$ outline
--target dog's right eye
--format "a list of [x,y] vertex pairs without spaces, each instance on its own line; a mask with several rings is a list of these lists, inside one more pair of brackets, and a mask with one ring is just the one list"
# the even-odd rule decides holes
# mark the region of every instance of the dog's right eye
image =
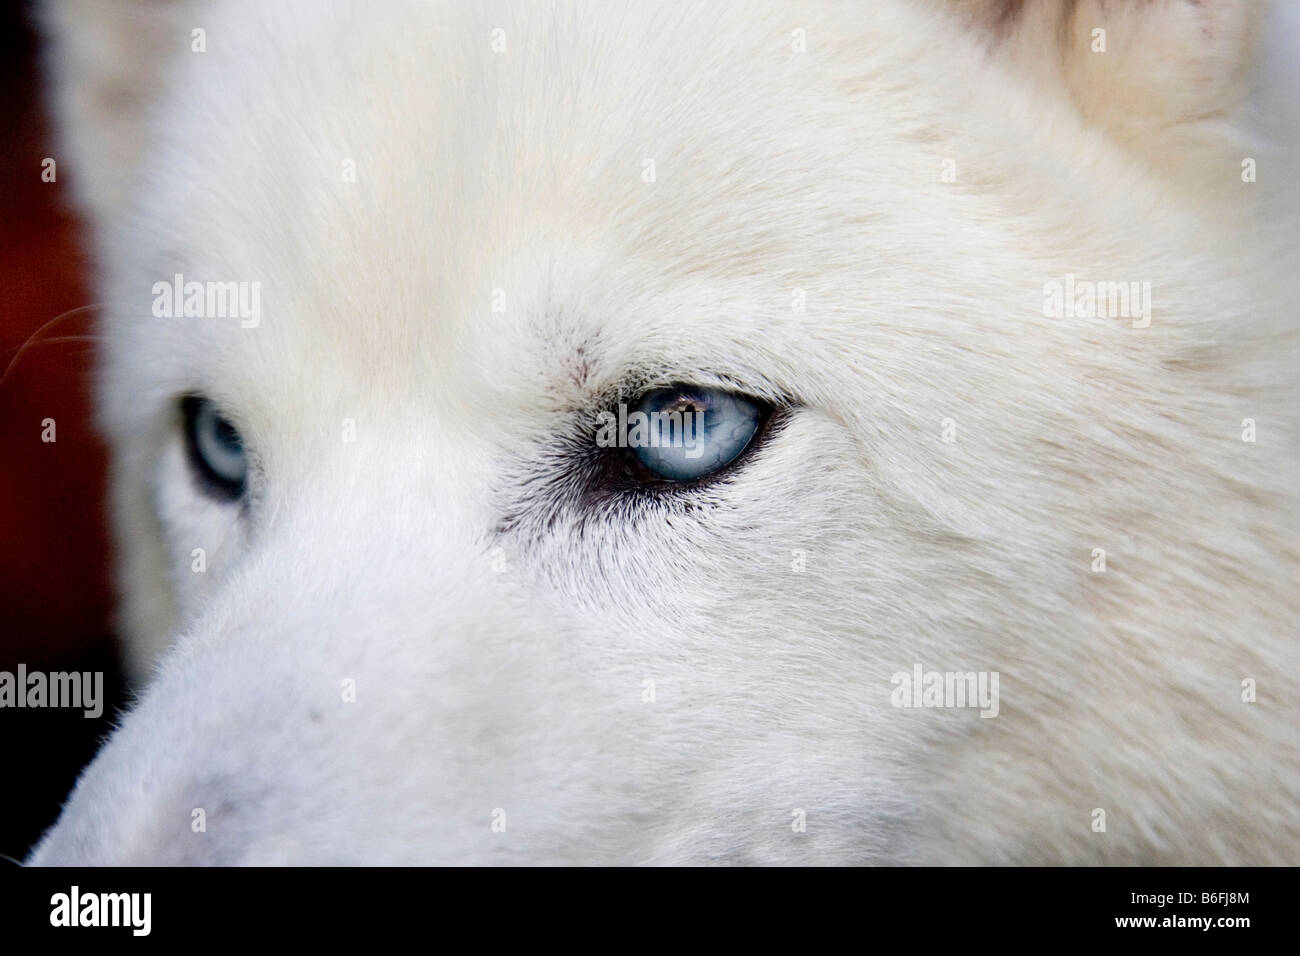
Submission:
[[241,435],[219,411],[214,403],[201,396],[187,396],[181,400],[187,453],[204,489],[214,497],[225,500],[234,500],[243,495],[247,483],[248,465]]

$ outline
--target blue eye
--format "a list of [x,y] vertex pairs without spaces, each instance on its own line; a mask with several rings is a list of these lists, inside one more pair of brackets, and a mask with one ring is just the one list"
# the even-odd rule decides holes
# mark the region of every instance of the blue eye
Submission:
[[221,415],[214,403],[204,397],[188,396],[181,401],[187,449],[193,465],[204,480],[204,485],[216,498],[233,499],[240,497],[245,490],[248,466],[241,436],[232,424]]
[[767,406],[746,397],[716,389],[684,387],[654,389],[642,396],[628,417],[627,445],[644,468],[659,477],[672,481],[693,481],[720,470],[735,460],[748,446],[758,431]]

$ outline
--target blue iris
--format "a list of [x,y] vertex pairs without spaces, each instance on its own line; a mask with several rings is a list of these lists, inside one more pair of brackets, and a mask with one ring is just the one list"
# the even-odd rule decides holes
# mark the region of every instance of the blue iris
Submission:
[[187,444],[192,461],[211,487],[225,497],[235,498],[243,493],[247,481],[248,463],[241,436],[232,424],[223,417],[215,404],[204,397],[190,396],[182,401]]
[[[642,465],[656,475],[671,481],[692,481],[720,470],[735,460],[752,441],[761,424],[763,408],[757,401],[717,389],[684,387],[654,389],[642,396],[629,418],[629,445]],[[643,425],[644,429],[638,436],[636,426]]]

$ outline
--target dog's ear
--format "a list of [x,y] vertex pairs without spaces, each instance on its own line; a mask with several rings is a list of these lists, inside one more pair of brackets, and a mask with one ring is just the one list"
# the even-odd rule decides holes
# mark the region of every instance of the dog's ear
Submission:
[[1248,88],[1250,69],[1254,64],[1263,3],[1252,0],[949,0],[952,5],[1029,74],[1028,81],[1061,90],[1087,120],[1123,142],[1175,169],[1206,163],[1233,138],[1233,124]]
[[44,37],[47,100],[55,125],[55,156],[83,212],[95,222],[103,222],[118,212],[135,176],[147,142],[142,124],[149,108],[161,93],[164,73],[173,57],[192,54],[195,3],[182,0],[52,0],[35,8]]

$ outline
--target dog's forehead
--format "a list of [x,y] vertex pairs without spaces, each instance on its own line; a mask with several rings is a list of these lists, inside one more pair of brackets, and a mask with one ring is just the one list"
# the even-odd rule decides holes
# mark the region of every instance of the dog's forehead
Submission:
[[[450,393],[491,379],[528,386],[545,379],[591,388],[633,360],[690,367],[764,363],[807,342],[799,333],[801,296],[839,286],[836,312],[866,314],[898,300],[886,282],[875,301],[835,275],[889,274],[889,224],[900,214],[899,193],[914,174],[916,131],[891,119],[886,91],[868,103],[857,58],[825,45],[813,57],[791,46],[795,30],[782,17],[742,15],[724,5],[635,11],[605,18],[539,6],[508,12],[402,5],[408,28],[395,32],[380,20],[399,15],[396,8],[334,21],[277,13],[302,46],[337,49],[348,70],[322,57],[294,58],[291,45],[233,19],[227,26],[253,56],[214,53],[178,67],[180,81],[166,114],[186,118],[168,129],[156,166],[172,183],[157,191],[145,219],[162,224],[149,274],[260,284],[260,325],[251,331],[210,323],[185,326],[186,354],[325,352],[339,371],[437,380]],[[222,350],[196,349],[208,335],[223,339]]]

